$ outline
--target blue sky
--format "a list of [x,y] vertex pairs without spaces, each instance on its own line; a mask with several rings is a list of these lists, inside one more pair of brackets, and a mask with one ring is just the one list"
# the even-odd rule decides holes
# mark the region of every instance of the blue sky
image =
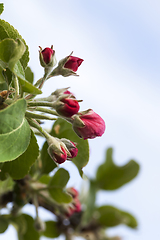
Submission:
[[[41,78],[43,71],[38,62],[38,45],[44,48],[53,44],[56,51],[56,55],[58,60],[66,56],[73,50],[75,56],[85,59],[78,71],[79,77],[72,77],[66,78],[58,77],[47,82],[44,88],[44,97],[48,95],[57,88],[70,86],[77,98],[82,99],[81,110],[91,108],[105,119],[107,126],[107,130],[103,136],[90,141],[91,156],[90,161],[84,170],[87,176],[93,176],[98,165],[103,161],[106,148],[112,146],[114,150],[114,158],[117,164],[122,165],[132,158],[138,161],[141,166],[140,175],[131,183],[114,192],[110,192],[106,195],[99,193],[98,204],[112,204],[122,209],[132,212],[137,218],[139,222],[139,227],[137,231],[130,230],[123,226],[117,227],[109,232],[114,235],[119,234],[127,240],[158,239],[159,235],[159,217],[160,211],[159,202],[160,192],[159,184],[160,152],[159,148],[160,138],[160,97],[159,93],[160,87],[160,56],[160,28],[160,3],[155,0],[129,0],[80,0],[39,1],[5,0],[5,12],[1,17],[11,23],[20,33],[26,41],[30,49],[30,65],[35,74],[36,79]],[[76,169],[69,163],[65,163],[64,167],[72,171],[73,179],[69,184],[80,187],[80,179],[77,175]],[[1,235],[4,240],[12,233],[12,240],[14,234],[12,229],[6,234]]]

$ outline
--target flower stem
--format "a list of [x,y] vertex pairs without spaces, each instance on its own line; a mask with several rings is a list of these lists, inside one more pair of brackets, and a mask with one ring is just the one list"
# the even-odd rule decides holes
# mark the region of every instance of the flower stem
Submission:
[[48,133],[39,125],[37,121],[30,118],[27,118],[27,120],[30,125],[31,126],[35,128],[44,135],[45,138],[47,139],[51,138],[50,134]]
[[18,100],[17,99],[19,95],[19,84],[17,76],[13,75],[14,86],[15,90],[15,95],[14,100]]
[[25,116],[29,118],[40,119],[51,120],[55,120],[58,118],[53,118],[45,115],[37,114],[30,112],[26,111]]
[[40,102],[34,101],[29,101],[28,104],[30,106],[40,106],[53,107],[53,103],[49,102],[42,102],[44,101]]
[[59,116],[57,112],[53,110],[47,108],[37,107],[33,110],[42,112],[46,113],[57,116]]
[[38,205],[39,207],[38,202],[37,195],[35,194],[34,193],[33,201],[36,211],[36,217],[38,217]]

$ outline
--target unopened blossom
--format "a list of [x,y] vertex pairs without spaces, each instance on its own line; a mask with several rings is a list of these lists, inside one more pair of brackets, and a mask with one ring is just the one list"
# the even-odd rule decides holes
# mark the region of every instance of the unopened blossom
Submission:
[[42,49],[43,48],[39,47],[40,48],[39,55],[41,66],[45,68],[52,67],[54,67],[56,63],[55,52],[53,49],[53,44],[50,49],[49,47],[48,49],[48,47],[42,50]]
[[77,190],[73,187],[69,187],[71,188],[67,188],[67,192],[72,195],[73,198],[77,198],[79,194]]
[[78,198],[75,198],[73,202],[73,204],[75,208],[75,212],[80,212],[81,210],[81,204]]
[[103,119],[96,113],[91,109],[88,110],[77,114],[73,116],[73,128],[75,132],[76,132],[78,136],[84,139],[90,139],[94,138],[98,136],[102,136],[105,130],[105,123]]
[[80,58],[72,56],[71,56],[73,52],[70,55],[60,60],[58,64],[57,68],[55,68],[51,74],[51,76],[61,75],[65,77],[72,76],[70,75],[79,76],[76,74],[76,70],[77,71],[79,66],[81,65],[84,60]]
[[71,160],[71,159],[76,157],[78,153],[78,147],[77,149],[76,144],[68,139],[63,138],[60,140],[64,143],[68,150],[70,154],[70,155],[67,156],[67,160]]
[[61,98],[60,101],[57,102],[57,104],[55,104],[55,108],[58,114],[59,114],[65,117],[71,117],[72,115],[77,114],[80,108],[79,104],[77,100],[73,98]]
[[80,58],[72,56],[69,56],[68,61],[65,63],[64,68],[67,68],[75,72],[77,71],[79,66],[81,65],[84,60]]
[[78,149],[74,143],[73,142],[71,143],[75,146],[74,147],[69,149],[69,153],[70,151],[71,156],[67,158],[75,158],[76,157],[78,153]]
[[50,156],[56,163],[60,164],[66,161],[67,159],[67,153],[64,147],[62,146],[60,146],[60,151],[58,151],[56,150],[54,145],[50,145],[48,148],[48,152]]
[[73,198],[72,202],[66,207],[65,213],[66,217],[70,217],[75,213],[81,212],[81,205],[80,201],[78,197],[79,195],[78,191],[74,188],[72,187],[73,188],[69,188],[68,187],[67,192],[71,194]]

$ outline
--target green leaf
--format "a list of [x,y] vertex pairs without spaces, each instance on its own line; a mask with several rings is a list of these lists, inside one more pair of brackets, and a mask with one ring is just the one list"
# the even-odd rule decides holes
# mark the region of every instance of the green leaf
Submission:
[[60,168],[54,175],[51,179],[48,185],[49,189],[49,192],[51,196],[56,202],[61,203],[67,203],[71,202],[72,198],[68,193],[64,192],[63,188],[65,187],[69,179],[69,172],[62,168]]
[[40,236],[39,234],[34,227],[34,221],[32,217],[26,214],[23,214],[17,217],[12,217],[11,222],[12,220],[12,224],[16,227],[18,234],[18,239],[21,240],[39,240]]
[[20,60],[21,63],[24,69],[26,68],[29,60],[29,55],[28,46],[27,46],[25,41],[15,28],[7,22],[3,21],[5,20],[0,20],[0,40],[2,40],[6,38],[11,38],[15,40],[18,38],[24,43],[26,49],[25,52]]
[[42,92],[42,91],[34,86],[29,82],[25,80],[25,74],[22,66],[19,60],[15,65],[13,69],[13,73],[17,76],[21,85],[23,91],[26,92],[34,94],[41,94]]
[[19,39],[15,40],[8,38],[6,38],[0,42],[0,59],[4,62],[8,64],[8,66],[12,72],[14,66],[17,62],[23,55],[25,51],[25,46],[21,40]]
[[6,83],[5,82],[5,81],[4,77],[2,73],[3,69],[0,64],[0,84]]
[[29,144],[30,140],[30,128],[28,123],[26,119],[25,120],[26,102],[24,99],[20,99],[12,104],[6,108],[0,111],[0,162],[10,161],[15,159],[20,156],[23,152],[25,152]]
[[44,175],[39,179],[39,183],[40,182],[47,185],[49,184],[51,177],[48,175]]
[[1,215],[0,218],[0,233],[4,233],[7,229],[8,227],[8,222],[6,218],[4,217],[6,216]]
[[[19,39],[15,40],[7,38],[7,39],[2,40],[0,43],[0,81],[3,82],[5,80],[2,74],[2,70],[7,68],[8,67],[19,79],[20,85],[21,83],[22,89],[25,93],[26,92],[34,94],[40,94],[43,92],[39,89],[38,89],[25,79],[25,74],[23,67],[20,61],[21,58],[24,53],[25,49],[25,46],[23,42]],[[31,76],[31,71],[28,73],[28,70],[26,70],[27,74],[30,74],[30,78]]]
[[49,183],[49,187],[57,187],[64,188],[66,185],[69,179],[69,175],[68,171],[62,168],[58,169],[57,171],[51,179]]
[[12,190],[13,190],[14,182],[12,178],[8,177],[5,181],[0,181],[0,194],[1,194],[7,191]]
[[132,228],[136,228],[138,225],[137,221],[134,216],[133,217],[130,213],[121,211],[121,213],[125,219],[125,224],[130,227]]
[[0,16],[4,10],[4,4],[2,3],[0,3]]
[[36,138],[34,135],[34,134],[31,130],[31,136],[30,143],[26,151],[14,161],[4,163],[0,163],[0,168],[1,170],[0,175],[0,179],[3,180],[9,175],[14,179],[16,180],[21,179],[27,175],[30,169],[30,168],[37,158],[39,153],[39,149]]
[[47,221],[46,223],[45,221],[46,229],[43,233],[42,231],[42,235],[49,238],[56,238],[60,235],[60,231],[58,229],[57,222],[53,221]]
[[8,85],[11,83],[12,79],[12,73],[9,69],[8,67],[7,69],[7,64],[0,60],[0,84],[4,85],[4,83],[6,87],[4,88],[7,89],[8,89]]
[[48,146],[48,144],[49,143],[45,142],[42,148],[41,153],[41,159],[42,163],[41,174],[47,174],[53,170],[53,169],[57,167],[57,166],[53,160],[49,155],[47,150]]
[[119,188],[130,181],[137,176],[137,175],[139,171],[139,164],[133,160],[131,160],[125,165],[120,167],[114,164],[112,157],[112,148],[109,148],[106,153],[106,162],[105,160],[104,164],[100,165],[97,171],[96,177],[97,185],[100,189],[107,190],[114,190]]
[[7,230],[8,226],[8,222],[6,218],[2,215],[0,217],[0,234],[5,232]]
[[77,143],[76,147],[78,148],[78,154],[74,159],[73,157],[72,161],[77,167],[82,178],[83,174],[82,168],[86,166],[89,160],[89,145],[87,140],[80,139],[73,130],[71,124],[64,120],[59,118],[54,124],[52,129],[51,134],[52,135],[59,138],[66,138],[72,141],[73,142]]
[[0,83],[0,91],[2,91],[8,89],[8,87],[5,81],[4,83]]
[[32,84],[33,84],[34,79],[34,75],[33,72],[32,72],[30,67],[27,67],[25,70],[25,79]]
[[136,228],[137,226],[137,222],[135,218],[130,214],[126,212],[120,210],[112,206],[102,206],[97,209],[97,211],[99,215],[98,222],[102,225],[106,227],[111,227],[116,226],[120,224],[124,224],[132,228]]
[[56,200],[56,202],[61,204],[62,203],[70,203],[72,200],[72,198],[68,193],[64,192],[62,188],[54,188],[54,187],[51,189],[49,189],[50,196],[52,197],[55,202]]

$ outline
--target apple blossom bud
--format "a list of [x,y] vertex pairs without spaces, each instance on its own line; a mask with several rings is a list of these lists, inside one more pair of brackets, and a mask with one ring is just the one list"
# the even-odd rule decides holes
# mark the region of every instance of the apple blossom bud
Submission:
[[60,164],[66,161],[67,160],[67,156],[70,156],[71,155],[69,151],[66,146],[60,139],[56,138],[50,136],[47,140],[49,146],[47,150],[48,150],[48,153],[53,160],[57,163]]
[[80,212],[81,210],[81,204],[78,198],[76,198],[73,200],[73,204],[75,208],[75,212]]
[[74,207],[70,206],[69,205],[65,212],[65,216],[69,218],[70,217],[74,214],[75,210],[74,211]]
[[56,163],[60,164],[66,161],[67,159],[67,154],[64,148],[61,146],[61,152],[56,151],[58,152],[56,152],[54,149],[54,145],[50,145],[47,150],[48,150],[48,152],[50,156]]
[[75,188],[71,187],[69,188],[67,188],[67,192],[72,195],[73,199],[74,198],[78,197],[79,193],[78,192]]
[[55,91],[50,94],[52,95],[47,96],[49,97],[37,99],[40,101],[40,100],[43,101],[53,102],[55,101],[61,96],[73,98],[75,98],[75,97],[68,89],[69,87],[66,88],[58,89]]
[[48,47],[42,50],[42,49],[39,45],[40,50],[39,53],[40,63],[42,67],[47,68],[53,68],[56,64],[55,51],[53,49],[53,44],[50,49],[49,47],[48,49]]
[[94,138],[98,136],[102,136],[105,130],[105,123],[103,119],[96,113],[91,109],[84,111],[77,114],[72,117],[73,119],[73,128],[76,133],[80,138],[87,139],[89,138],[90,139]]
[[67,157],[67,160],[71,160],[72,158],[76,157],[78,153],[78,149],[76,147],[75,143],[67,139],[63,138],[61,138],[61,140],[65,145],[70,153],[70,156]]
[[52,71],[51,76],[57,75],[61,75],[65,77],[72,76],[70,75],[79,76],[76,73],[76,72],[78,69],[78,68],[84,60],[80,58],[72,56],[71,56],[73,52],[71,54],[63,59],[60,60],[58,64],[58,67]]
[[72,95],[73,94],[69,91],[68,90],[69,87],[66,88],[56,89],[57,90],[51,93],[52,96],[56,96],[56,98],[57,98],[64,94]]
[[75,188],[71,187],[72,188],[68,188],[67,191],[68,193],[72,195],[73,199],[71,203],[67,205],[66,206],[64,210],[65,210],[65,213],[66,217],[70,217],[75,213],[77,213],[81,211],[81,204],[78,197],[79,195],[78,191]]
[[77,149],[76,146],[73,142],[72,142],[74,146],[75,146],[75,148],[73,148],[69,149],[71,155],[72,156],[67,158],[71,159],[69,158],[75,158],[77,156],[78,152],[78,147]]
[[71,98],[67,98],[63,97],[65,98],[61,98],[59,102],[58,100],[57,102],[54,106],[54,107],[58,114],[59,114],[65,117],[71,117],[73,115],[78,113],[80,107],[78,101],[75,99]]
[[84,60],[80,58],[72,56],[69,56],[68,61],[65,63],[64,68],[67,68],[75,72],[79,69],[78,68]]

